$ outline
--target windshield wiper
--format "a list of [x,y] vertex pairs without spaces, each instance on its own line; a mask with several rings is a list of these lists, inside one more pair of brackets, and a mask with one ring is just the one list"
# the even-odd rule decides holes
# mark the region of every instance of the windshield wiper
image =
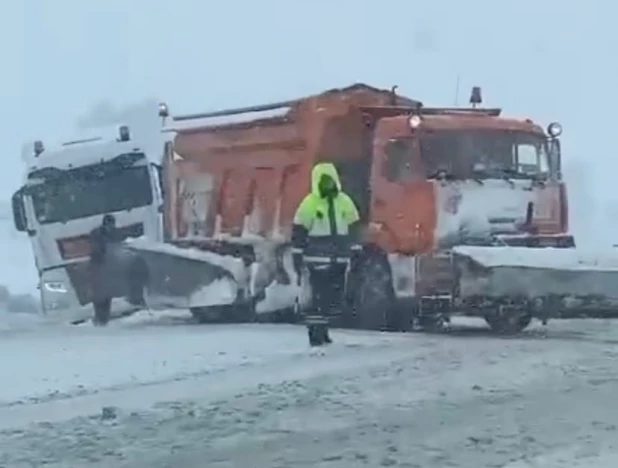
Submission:
[[517,178],[518,179],[526,178],[530,178],[530,175],[515,169],[511,168],[501,168],[497,170],[504,175],[504,177],[511,179]]
[[517,172],[515,171],[507,169],[501,169],[497,171],[500,173],[503,180],[510,184],[511,187],[514,187],[513,176],[517,174],[513,174],[513,172]]
[[532,185],[537,184],[544,186],[547,180],[548,175],[544,173],[530,173],[524,172],[511,168],[504,168],[499,171],[503,174],[504,180],[506,180],[513,185],[512,179],[523,180],[528,180],[532,181]]

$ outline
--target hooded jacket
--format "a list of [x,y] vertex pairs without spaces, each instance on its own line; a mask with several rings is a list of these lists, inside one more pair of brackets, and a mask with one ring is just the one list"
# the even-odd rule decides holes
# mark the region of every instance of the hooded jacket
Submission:
[[[303,228],[309,241],[313,240],[326,240],[335,237],[348,237],[351,225],[359,221],[359,212],[353,201],[342,189],[340,178],[337,170],[332,163],[317,163],[312,170],[311,179],[311,192],[301,201],[294,218],[294,226]],[[329,175],[335,182],[338,189],[337,195],[331,198],[324,198],[320,195],[319,184],[322,175]],[[293,235],[293,243],[297,247],[301,247],[295,240]]]

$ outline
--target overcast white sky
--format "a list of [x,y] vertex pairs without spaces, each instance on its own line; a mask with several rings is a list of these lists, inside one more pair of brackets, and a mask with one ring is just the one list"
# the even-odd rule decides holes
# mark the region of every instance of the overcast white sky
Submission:
[[[21,165],[19,150],[24,139],[67,132],[79,115],[98,102],[108,100],[120,105],[152,96],[169,102],[174,112],[188,112],[281,99],[360,81],[386,87],[398,83],[400,92],[433,104],[453,105],[457,74],[461,75],[461,101],[466,101],[469,86],[482,85],[486,104],[504,107],[507,112],[530,117],[543,123],[559,119],[565,127],[564,149],[567,165],[576,168],[568,175],[594,181],[593,194],[597,199],[618,200],[613,186],[618,167],[614,140],[615,115],[612,109],[618,107],[618,66],[615,58],[618,47],[618,5],[608,0],[582,2],[551,0],[496,1],[492,0],[258,0],[21,0],[0,5],[0,45],[4,64],[0,80],[0,91],[4,109],[0,137],[4,144],[4,167],[0,174],[0,196],[7,198],[19,184]],[[573,200],[577,213],[592,215],[583,196]]]

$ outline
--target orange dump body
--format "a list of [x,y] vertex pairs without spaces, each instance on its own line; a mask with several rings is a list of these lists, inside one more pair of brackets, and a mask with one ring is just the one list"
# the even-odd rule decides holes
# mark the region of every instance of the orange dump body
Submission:
[[[422,128],[411,129],[409,118],[420,102],[364,85],[355,85],[348,88],[336,90],[278,105],[210,115],[201,122],[195,119],[190,128],[177,128],[175,139],[167,148],[165,175],[166,189],[166,229],[170,240],[259,237],[286,241],[290,233],[295,210],[310,188],[311,167],[318,161],[332,161],[339,170],[345,192],[350,194],[358,206],[370,239],[388,252],[411,253],[430,252],[437,247],[442,214],[449,196],[443,185],[422,175],[420,156],[414,150],[408,164],[417,169],[418,175],[405,181],[389,180],[387,146],[390,139],[413,137],[421,133],[453,129],[508,130],[543,135],[543,129],[528,121],[506,119],[490,113],[446,112],[424,115]],[[549,215],[537,223],[538,231],[552,234],[566,231],[566,200],[560,183],[555,183]],[[250,119],[256,109],[268,115]],[[239,122],[228,121],[243,117],[250,120]]]
[[[394,96],[391,92],[358,85],[342,90],[335,90],[281,106],[279,114],[240,123],[217,124],[206,118],[203,127],[197,123],[191,128],[178,130],[172,147],[168,148],[166,175],[168,190],[167,224],[171,239],[179,240],[189,237],[205,238],[254,234],[268,238],[285,238],[289,235],[295,211],[300,202],[310,189],[310,170],[317,161],[333,161],[339,166],[343,184],[348,191],[356,184],[358,192],[366,191],[372,150],[372,132],[367,128],[365,106],[387,106],[392,103],[404,106],[417,105],[416,101]],[[340,169],[345,165],[363,167],[366,173],[357,178]]]

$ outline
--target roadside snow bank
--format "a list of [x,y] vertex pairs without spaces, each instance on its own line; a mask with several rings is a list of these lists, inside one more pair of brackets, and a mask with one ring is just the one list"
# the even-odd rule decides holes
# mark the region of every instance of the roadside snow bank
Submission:
[[19,312],[30,313],[38,312],[41,310],[39,301],[31,294],[24,293],[16,294],[12,294],[6,286],[0,284],[0,309],[4,309],[10,312],[21,313]]
[[[0,333],[3,334],[9,332],[17,332],[31,330],[45,324],[46,322],[45,317],[39,314],[9,312],[5,310],[0,310]],[[1,340],[5,340],[4,336]]]
[[[37,288],[38,276],[28,235],[16,231],[13,226],[10,202],[0,203],[0,308],[13,312],[26,312],[31,313],[40,311]],[[3,320],[0,315],[0,322]],[[0,325],[0,330],[4,326]]]
[[37,293],[38,275],[30,242],[30,238],[24,233],[17,232],[12,225],[12,216],[9,207],[5,213],[4,207],[0,208],[0,284],[3,285],[15,295],[29,294],[36,295]]

